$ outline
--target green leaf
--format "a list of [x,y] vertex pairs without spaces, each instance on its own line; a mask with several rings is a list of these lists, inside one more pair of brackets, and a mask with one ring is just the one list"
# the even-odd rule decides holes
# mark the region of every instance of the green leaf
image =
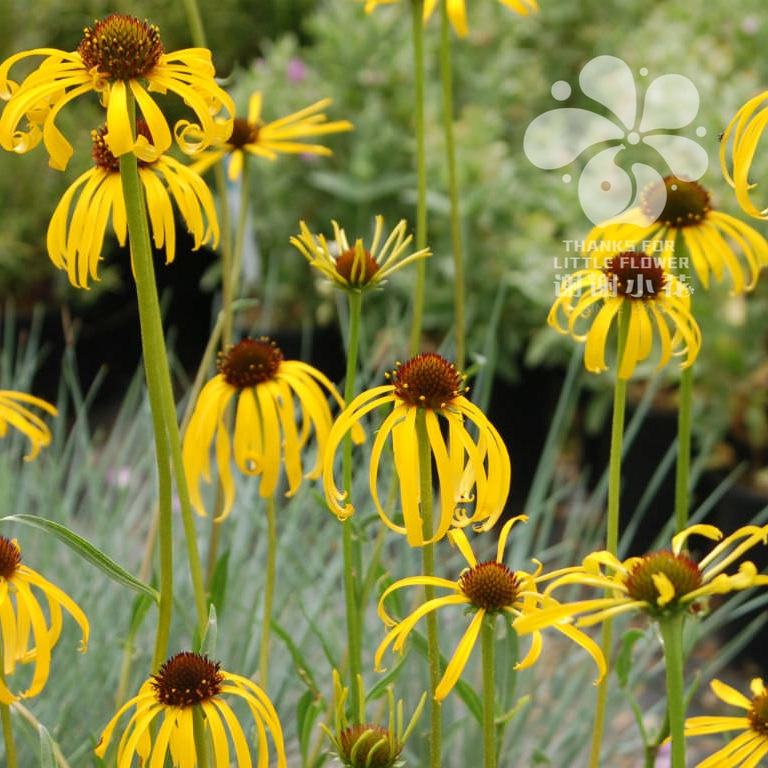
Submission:
[[311,672],[310,667],[301,651],[293,640],[290,633],[283,629],[280,625],[273,621],[271,624],[272,629],[285,643],[291,655],[300,678],[316,696],[320,696],[320,690]]
[[297,706],[297,729],[301,751],[304,764],[306,762],[310,746],[310,742],[318,715],[326,709],[326,705],[323,699],[318,697],[312,690],[305,690],[299,700]]
[[621,644],[621,648],[617,655],[615,667],[620,687],[624,688],[627,684],[632,667],[632,651],[635,643],[646,634],[638,629],[630,629],[622,635]]
[[228,567],[230,552],[228,549],[218,559],[215,565],[211,581],[210,590],[210,601],[216,608],[217,613],[223,613],[228,579]]
[[209,604],[209,614],[207,623],[202,640],[200,644],[200,654],[206,654],[210,657],[215,657],[218,634],[218,624],[216,607],[214,603]]
[[51,534],[68,546],[84,559],[94,565],[114,581],[135,591],[149,596],[157,603],[159,599],[159,592],[135,577],[121,567],[86,540],[60,524],[35,515],[19,514],[0,518],[0,522],[18,522]]
[[39,724],[38,729],[40,744],[40,764],[41,768],[56,768],[55,746],[53,740],[45,726]]

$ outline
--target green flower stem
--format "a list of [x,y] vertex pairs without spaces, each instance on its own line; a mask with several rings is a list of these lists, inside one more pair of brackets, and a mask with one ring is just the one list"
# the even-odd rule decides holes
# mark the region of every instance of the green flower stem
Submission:
[[172,474],[168,427],[160,379],[163,371],[167,372],[167,360],[158,300],[145,206],[139,176],[136,156],[130,153],[120,157],[120,174],[125,201],[134,275],[136,285],[145,369],[153,426],[158,477],[158,545],[160,562],[158,619],[152,668],[156,671],[166,658],[172,615],[173,589]]
[[2,726],[5,749],[6,764],[7,768],[17,768],[18,764],[15,747],[10,710],[10,705],[0,703],[0,718],[2,721]]
[[456,166],[456,153],[453,129],[453,84],[451,54],[451,31],[448,14],[448,3],[444,1],[441,5],[441,40],[440,55],[443,107],[443,127],[444,131],[450,206],[450,222],[451,240],[454,271],[454,316],[456,343],[455,363],[458,370],[463,370],[465,365],[466,326],[465,313],[465,284],[458,185]]
[[[249,194],[249,154],[244,152],[240,184],[240,195],[237,225],[231,263],[229,267],[230,300],[229,306],[225,305],[223,309],[229,320],[225,320],[223,344],[227,345],[233,342],[232,302],[238,297],[240,276],[242,271],[242,261],[248,210]],[[266,276],[264,268],[262,271],[261,279],[264,281]]]
[[202,708],[200,705],[194,705],[192,713],[193,721],[193,733],[195,748],[195,754],[197,758],[197,768],[208,768],[208,742],[206,736],[206,731]]
[[685,616],[682,612],[658,619],[658,623],[662,638],[667,680],[667,706],[671,739],[671,768],[685,768],[685,746],[684,731],[685,711],[683,629]]
[[197,47],[207,47],[205,32],[198,4],[195,0],[184,0],[184,6],[190,27],[191,37]]
[[496,738],[495,715],[495,669],[494,660],[496,615],[486,615],[481,626],[481,645],[483,689],[483,731],[484,753],[484,768],[496,768]]
[[[207,606],[193,517],[182,459],[181,443],[157,292],[146,207],[138,171],[138,160],[132,152],[120,157],[120,169],[137,294],[144,361],[155,437],[159,487],[159,520],[158,531],[160,558],[160,603],[154,661],[156,669],[165,659],[171,621],[173,592],[172,551],[172,478],[175,477],[186,538],[188,558],[201,636],[207,625]],[[135,104],[129,96],[130,119],[134,120]]]
[[688,520],[689,496],[689,480],[691,456],[691,422],[693,391],[693,366],[681,370],[679,393],[678,424],[678,450],[676,470],[675,499],[675,524],[676,532],[680,532],[687,526]]
[[[609,466],[609,478],[607,508],[606,549],[614,555],[618,552],[619,527],[619,508],[621,484],[621,470],[626,402],[627,381],[619,377],[617,372],[614,393],[614,401]],[[609,681],[610,677],[607,673],[598,686],[589,767],[595,768],[599,767],[601,746],[606,712]],[[630,306],[623,301],[618,318],[617,371],[621,363],[628,335]],[[601,647],[607,663],[610,667],[612,644],[612,620],[607,618],[602,625]]]
[[[10,705],[4,703],[0,703],[0,720],[2,724],[3,737],[5,748],[6,768],[18,768],[18,764],[13,733]],[[0,679],[4,684],[6,680],[4,671],[3,646],[2,641],[0,641]]]
[[[429,672],[430,682],[430,768],[441,768],[442,716],[441,702],[436,701],[434,695],[441,679],[440,656],[437,618],[435,610],[426,615]],[[427,539],[433,537],[433,519],[431,453],[426,424],[426,409],[418,408],[416,418],[416,430],[418,449],[421,511],[423,524],[423,537]],[[435,576],[435,549],[433,543],[422,545],[423,575],[428,576]],[[435,590],[433,585],[424,585],[425,603],[435,598]]]
[[276,554],[277,544],[276,521],[276,507],[274,497],[270,497],[266,500],[267,534],[267,548],[266,577],[264,591],[264,600],[261,631],[261,639],[259,651],[259,681],[262,688],[266,691],[267,685],[269,662],[269,643],[276,574]]
[[[412,14],[413,60],[414,82],[414,122],[416,146],[417,201],[416,212],[415,245],[417,251],[427,246],[427,208],[426,204],[427,184],[425,138],[424,96],[425,86],[423,15],[424,0],[412,0],[411,6]],[[410,345],[411,356],[418,354],[421,344],[426,276],[426,261],[420,258],[417,262],[417,273],[414,293]]]
[[[358,675],[362,675],[362,622],[364,610],[361,600],[359,585],[362,581],[360,541],[356,531],[354,519],[351,517],[342,522],[344,573],[345,607],[346,608],[350,690],[351,694],[351,712],[358,712],[361,705]],[[344,396],[345,404],[349,404],[355,395],[356,377],[362,304],[362,293],[354,291],[348,293],[349,317],[349,329]],[[344,490],[350,495],[352,486],[352,444],[351,435],[346,435],[342,447],[342,477]]]

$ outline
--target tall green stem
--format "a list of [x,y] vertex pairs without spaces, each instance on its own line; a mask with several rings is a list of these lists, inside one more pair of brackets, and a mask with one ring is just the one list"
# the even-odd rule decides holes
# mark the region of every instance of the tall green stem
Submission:
[[496,615],[487,615],[484,619],[481,628],[481,644],[483,688],[483,731],[484,753],[484,768],[496,768],[495,690],[495,664],[494,660],[495,642],[495,631]]
[[[431,611],[426,615],[428,655],[431,700],[430,717],[430,768],[441,768],[442,716],[441,702],[435,700],[435,692],[440,682],[441,674],[438,629],[436,611]],[[431,451],[426,423],[426,409],[418,408],[416,418],[420,487],[420,500],[423,537],[428,539],[433,537],[433,500]],[[423,575],[428,576],[435,576],[435,548],[433,543],[422,545]],[[424,585],[425,602],[435,599],[435,588],[431,585]]]
[[[426,204],[427,184],[425,139],[424,96],[424,68],[423,0],[412,0],[411,6],[412,14],[413,42],[414,102],[414,121],[416,149],[417,200],[416,215],[415,246],[418,251],[427,246],[427,208]],[[417,262],[417,273],[414,294],[410,346],[411,357],[419,353],[421,344],[426,276],[426,261],[420,258]]]
[[675,497],[675,524],[676,532],[680,532],[687,526],[688,520],[689,498],[689,480],[691,456],[691,422],[693,391],[693,367],[682,368],[679,391],[678,428],[678,450],[676,470]]
[[159,507],[158,542],[160,564],[158,620],[152,669],[158,669],[166,658],[172,616],[173,582],[172,479],[170,448],[168,434],[169,421],[165,412],[161,380],[164,371],[168,376],[167,359],[156,285],[146,212],[138,170],[137,157],[130,153],[120,157],[120,174],[125,201],[132,260],[137,293],[143,353],[154,435],[158,478],[158,503]]
[[[7,768],[18,768],[18,764],[13,733],[10,705],[4,703],[0,703],[0,721],[2,724],[3,737],[5,749],[6,764]],[[4,647],[0,639],[0,680],[5,684],[4,661]]]
[[192,709],[193,723],[193,735],[195,747],[195,754],[197,759],[196,768],[208,768],[209,763],[208,758],[208,741],[206,737],[206,731],[202,708],[200,705],[194,705]]
[[[361,605],[360,588],[362,581],[360,543],[355,527],[355,521],[351,517],[342,522],[344,571],[345,607],[346,611],[351,702],[351,712],[358,712],[361,705],[358,681],[358,675],[362,675],[362,615],[365,608]],[[362,301],[362,292],[348,292],[349,314],[349,331],[344,396],[345,403],[349,405],[355,394]],[[346,435],[342,447],[342,471],[343,487],[347,494],[351,494],[352,480],[352,445],[351,436]]]
[[7,768],[17,768],[18,764],[16,754],[11,718],[10,707],[8,704],[0,703],[0,718],[2,721],[2,726],[5,750],[6,764]]
[[685,745],[684,732],[685,710],[684,678],[683,627],[685,616],[682,612],[659,619],[658,623],[662,638],[667,680],[667,706],[671,739],[671,768],[685,768]]
[[454,318],[456,341],[455,364],[460,371],[465,367],[466,324],[465,315],[465,285],[458,184],[456,165],[456,154],[453,127],[453,86],[451,52],[451,32],[446,1],[440,4],[442,13],[440,57],[443,107],[443,127],[444,131],[450,206],[450,221],[451,241],[454,271]]
[[272,611],[276,574],[276,555],[277,543],[275,497],[270,497],[266,500],[267,534],[267,551],[266,572],[260,646],[259,651],[259,681],[262,688],[266,691],[269,665],[269,642],[271,626]]
[[[186,539],[187,551],[200,632],[204,631],[207,621],[207,610],[201,562],[198,551],[193,517],[183,465],[181,443],[155,278],[147,214],[136,155],[129,153],[120,157],[120,169],[137,294],[143,351],[156,447],[159,489],[159,518],[158,533],[160,557],[160,605],[154,662],[157,667],[165,658],[171,622],[173,592],[172,539],[172,478],[175,477]],[[135,113],[135,104],[129,97],[129,109],[132,120]]]
[[[607,512],[606,549],[614,555],[618,552],[620,495],[621,485],[621,470],[626,402],[627,381],[617,375],[615,384],[609,467],[609,478]],[[605,674],[598,687],[589,767],[595,768],[599,767],[601,746],[606,712],[609,681],[609,675]],[[618,324],[617,369],[620,367],[625,348],[629,325],[629,313],[631,309],[627,302],[623,302],[619,312]],[[606,619],[602,625],[601,647],[607,662],[610,666],[612,643],[612,620]]]

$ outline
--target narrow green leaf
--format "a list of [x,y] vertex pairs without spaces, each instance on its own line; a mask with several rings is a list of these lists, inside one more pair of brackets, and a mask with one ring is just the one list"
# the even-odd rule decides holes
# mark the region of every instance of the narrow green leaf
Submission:
[[210,588],[210,600],[216,608],[217,614],[222,614],[224,608],[228,578],[228,567],[230,552],[228,549],[217,560],[212,576]]
[[632,650],[636,642],[644,636],[644,632],[637,629],[631,629],[624,633],[621,640],[621,648],[617,655],[615,667],[620,687],[624,688],[627,684],[632,667]]
[[0,522],[18,522],[51,534],[68,546],[84,559],[94,565],[114,581],[137,592],[145,594],[152,598],[155,602],[159,601],[159,592],[133,576],[86,540],[60,524],[35,515],[18,514],[0,518]]
[[38,729],[40,744],[40,764],[41,768],[56,768],[56,763],[54,743],[47,729],[40,723]]
[[200,644],[200,654],[206,654],[210,657],[215,658],[218,634],[218,624],[216,607],[214,603],[209,604],[209,614],[207,623],[202,640]]
[[271,624],[272,630],[284,641],[291,655],[300,678],[316,696],[320,696],[320,690],[311,672],[310,667],[302,653],[292,638],[291,635],[278,624],[274,620]]

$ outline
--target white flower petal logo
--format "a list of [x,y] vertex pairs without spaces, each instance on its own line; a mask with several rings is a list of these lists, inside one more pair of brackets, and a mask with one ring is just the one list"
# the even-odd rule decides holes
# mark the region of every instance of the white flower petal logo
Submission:
[[[595,225],[610,220],[621,223],[623,214],[639,205],[640,192],[646,185],[660,182],[669,174],[695,181],[705,173],[708,165],[708,154],[693,138],[665,133],[689,126],[697,115],[700,101],[697,89],[687,77],[675,74],[662,75],[651,82],[645,92],[642,112],[638,114],[638,97],[633,74],[626,62],[614,56],[602,55],[589,61],[578,76],[582,93],[610,110],[615,120],[582,108],[563,107],[546,112],[533,120],[525,132],[524,151],[529,160],[539,168],[550,170],[562,168],[572,163],[587,149],[597,144],[612,142],[612,146],[598,152],[588,160],[581,173],[578,186],[579,200],[586,215]],[[662,173],[645,163],[633,162],[628,172],[618,162],[620,153],[630,145],[640,144],[653,149],[666,166]],[[552,96],[562,102],[571,95],[571,87],[566,81],[558,81],[552,87]],[[659,199],[648,223],[652,223],[662,212],[666,200]],[[700,137],[706,135],[706,128],[698,127],[695,134]],[[569,182],[572,178],[566,173],[563,180]],[[641,76],[648,70],[640,69]]]

